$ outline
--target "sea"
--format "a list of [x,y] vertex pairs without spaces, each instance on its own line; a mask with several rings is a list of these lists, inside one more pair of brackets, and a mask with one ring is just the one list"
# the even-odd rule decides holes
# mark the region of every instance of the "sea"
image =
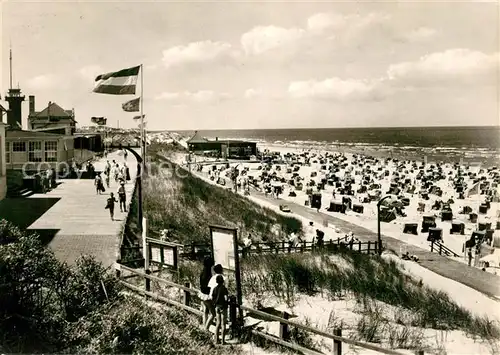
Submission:
[[[324,128],[302,129],[268,129],[246,130],[211,130],[199,131],[200,135],[210,139],[237,139],[257,142],[259,146],[268,148],[277,147],[287,147],[299,149],[348,152],[371,155],[372,156],[435,162],[451,162],[469,164],[478,164],[490,166],[499,165],[500,161],[500,126],[487,126],[475,127],[417,127],[359,128]],[[193,135],[194,131],[176,131],[185,137]]]

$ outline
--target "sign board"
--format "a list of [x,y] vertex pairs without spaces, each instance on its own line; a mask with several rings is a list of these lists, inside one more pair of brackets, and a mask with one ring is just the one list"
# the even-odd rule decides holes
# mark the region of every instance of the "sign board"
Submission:
[[178,248],[179,244],[161,241],[159,240],[147,238],[147,243],[149,258],[150,263],[170,268],[176,270],[178,269]]
[[235,229],[220,227],[211,226],[210,230],[212,242],[213,254],[215,264],[221,264],[223,268],[228,270],[235,271],[235,246],[237,246],[237,233]]
[[[209,226],[212,243],[212,253],[215,264],[221,264],[224,269],[233,271],[235,276],[237,299],[239,305],[242,305],[242,294],[241,279],[238,248],[237,237],[237,230],[238,229],[218,226]],[[239,316],[242,320],[243,316],[241,307],[239,309]]]

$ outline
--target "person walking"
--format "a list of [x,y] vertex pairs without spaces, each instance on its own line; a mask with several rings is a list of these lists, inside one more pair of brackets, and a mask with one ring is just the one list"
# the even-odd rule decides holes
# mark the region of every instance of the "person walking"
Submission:
[[107,200],[107,203],[105,209],[109,209],[111,220],[114,221],[114,211],[115,203],[118,202],[115,198],[112,192],[111,191],[110,196]]
[[124,185],[124,184],[123,180],[120,184],[120,188],[119,186],[117,193],[118,192],[120,208],[121,213],[122,212],[127,212],[126,207],[126,193]]
[[124,162],[125,174],[125,179],[126,181],[130,181],[131,179],[130,174],[130,170],[126,163],[127,162]]
[[200,290],[199,297],[202,302],[203,322],[203,326],[205,330],[208,330],[210,325],[216,317],[215,310],[213,305],[210,292],[211,290],[208,285],[210,280],[212,276],[212,268],[214,265],[214,260],[210,257],[205,257],[203,264],[203,269],[200,275]]
[[106,185],[109,189],[110,185],[110,172],[109,170],[105,172],[105,177]]
[[115,182],[118,182],[119,172],[120,168],[119,170],[119,165],[115,163],[113,169],[114,176]]
[[215,309],[216,316],[215,341],[216,344],[219,344],[219,331],[221,334],[221,344],[225,346],[225,339],[226,325],[228,305],[228,298],[229,294],[227,289],[224,283],[224,277],[221,275],[217,275],[216,280],[217,286],[214,288],[212,296]]
[[98,173],[95,178],[94,184],[96,188],[96,194],[101,194],[101,190],[102,192],[104,189],[104,188],[101,175]]
[[[217,276],[221,275],[223,278],[223,268],[221,264],[216,264],[213,268],[214,275],[211,277],[208,283],[208,287],[210,288],[209,296],[210,295],[212,302],[212,306],[213,304],[213,292],[217,285]],[[209,329],[213,321],[212,317],[206,325],[206,329]]]

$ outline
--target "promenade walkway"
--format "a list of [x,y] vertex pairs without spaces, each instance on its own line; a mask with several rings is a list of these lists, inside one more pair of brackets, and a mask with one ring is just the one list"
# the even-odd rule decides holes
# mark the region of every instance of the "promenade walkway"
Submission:
[[[384,248],[395,251],[399,255],[401,248],[405,248],[409,253],[418,256],[420,265],[442,276],[456,281],[472,288],[496,300],[500,300],[500,277],[483,271],[452,259],[432,252],[421,248],[404,242],[395,238],[383,235],[383,227],[384,223],[382,223],[382,240]],[[319,225],[325,220],[339,228],[344,232],[352,231],[357,239],[364,241],[376,241],[378,238],[377,234],[370,230],[325,213],[318,212],[314,209],[291,202],[269,197],[255,189],[252,189],[251,196],[279,208],[279,205],[284,203],[290,208],[291,212],[313,221]],[[203,173],[195,172],[196,175],[213,184],[208,178],[208,173]],[[232,187],[230,180],[226,178],[226,185],[224,188]]]
[[[100,195],[96,194],[96,190],[92,179],[63,179],[58,181],[59,185],[54,189],[44,194],[38,193],[26,198],[5,199],[0,206],[0,219],[3,211],[9,210],[7,214],[12,215],[19,226],[39,233],[47,244],[61,261],[65,261],[71,264],[79,257],[85,254],[94,256],[106,266],[111,266],[115,261],[121,234],[126,223],[127,213],[120,212],[119,204],[115,204],[115,221],[111,220],[109,212],[105,207],[109,193],[113,192],[118,201],[117,190],[119,186],[111,176],[109,190],[105,185],[106,191]],[[127,207],[128,212],[137,172],[137,162],[134,156],[129,153],[126,161],[130,171],[131,179],[126,185]],[[116,151],[92,163],[97,171],[104,171],[106,160],[115,161],[121,166],[125,160],[123,155]],[[42,210],[33,214],[33,210]]]

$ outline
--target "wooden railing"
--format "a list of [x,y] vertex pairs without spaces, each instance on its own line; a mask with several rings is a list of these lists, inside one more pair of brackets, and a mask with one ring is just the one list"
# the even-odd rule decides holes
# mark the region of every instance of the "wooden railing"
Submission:
[[[229,314],[230,330],[233,334],[237,334],[238,316],[237,309],[246,312],[247,316],[253,314],[265,319],[280,322],[280,328],[279,336],[272,335],[255,329],[251,330],[252,334],[263,338],[269,341],[305,354],[320,355],[324,353],[309,349],[295,343],[290,342],[290,336],[289,327],[294,327],[323,337],[332,340],[332,346],[331,350],[334,355],[342,355],[342,344],[344,343],[385,354],[394,355],[404,355],[403,353],[371,344],[348,338],[342,336],[342,329],[338,328],[333,331],[333,334],[286,319],[286,312],[282,318],[244,305],[238,305],[235,297],[231,295],[229,305],[230,305]],[[198,309],[193,307],[193,301],[199,293],[199,290],[191,287],[189,283],[183,285],[124,266],[125,265],[115,264],[116,276],[120,279],[120,283],[129,289],[157,300],[179,308],[201,317],[203,313]],[[158,282],[182,291],[182,301],[176,301],[151,291],[151,281]],[[132,276],[136,276],[145,280],[144,287],[136,286],[124,280]],[[417,355],[423,355],[424,351],[418,351]],[[126,276],[124,272],[131,274]]]
[[[335,251],[342,248],[368,254],[378,254],[378,241],[371,241],[363,242],[359,241],[353,242],[347,242],[346,236],[335,240],[330,240],[319,244],[316,242],[305,241],[293,244],[293,243],[284,241],[280,242],[268,242],[254,243],[247,247],[240,247],[239,251],[243,258],[251,255],[260,254],[277,254],[284,253],[284,254],[320,251]],[[195,258],[211,254],[211,244],[201,244],[193,243],[184,245],[181,252],[181,256]]]
[[437,241],[431,241],[430,244],[430,251],[439,253],[439,256],[443,254],[447,256],[460,257],[460,255],[456,253],[441,243]]

